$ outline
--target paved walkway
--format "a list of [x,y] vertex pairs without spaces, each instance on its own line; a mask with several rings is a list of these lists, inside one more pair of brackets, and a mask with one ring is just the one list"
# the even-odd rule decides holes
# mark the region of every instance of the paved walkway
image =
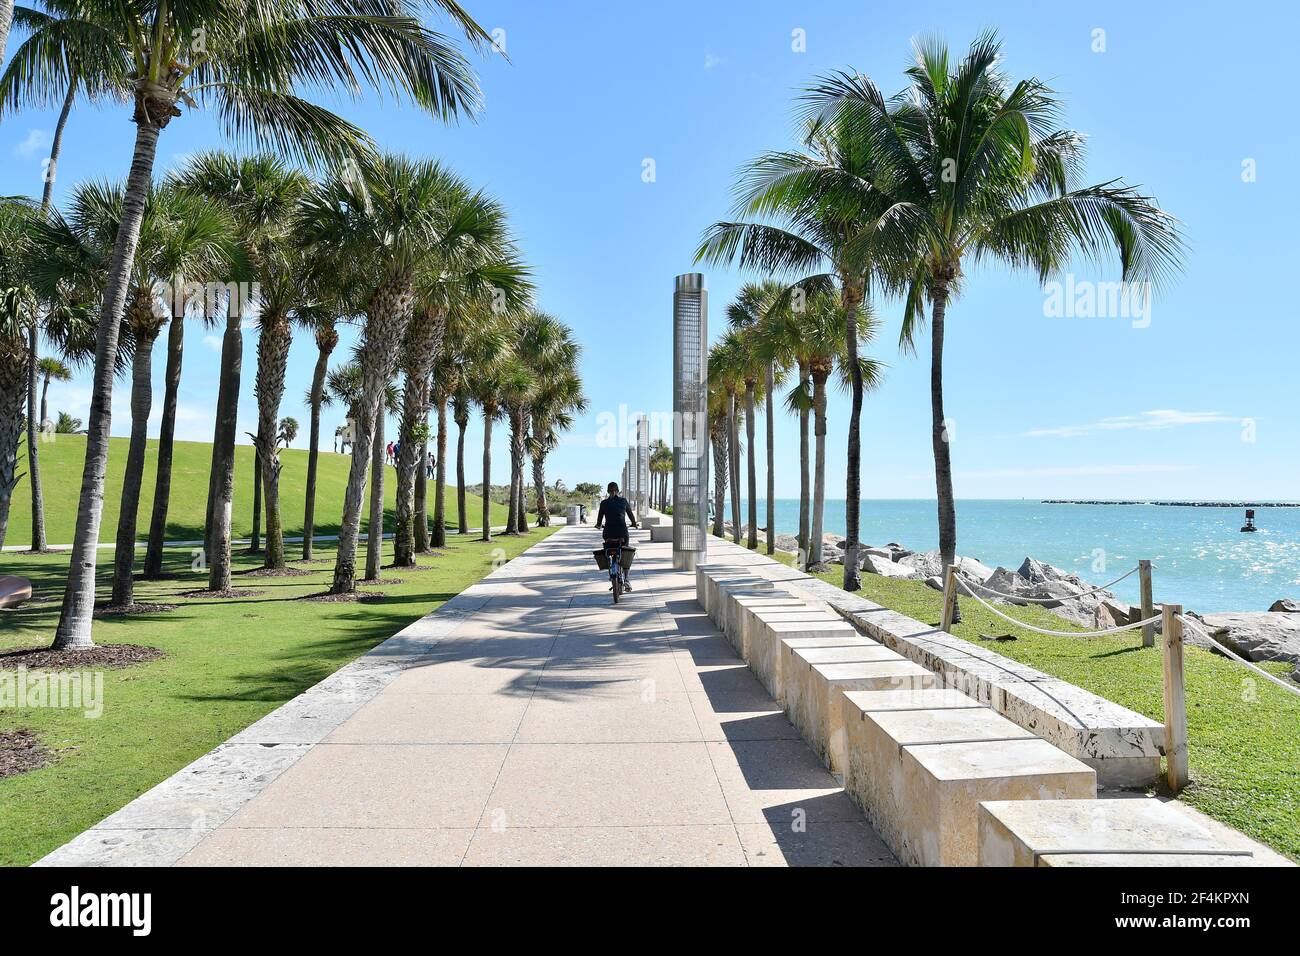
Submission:
[[673,572],[669,544],[651,544],[642,532],[633,573],[634,592],[615,607],[590,555],[598,535],[591,528],[565,528],[358,663],[350,679],[366,702],[349,706],[338,694],[284,707],[202,760],[48,858],[47,862],[157,862],[160,858],[183,865],[252,864],[556,865],[561,864],[894,865],[891,854],[696,603],[693,574]]

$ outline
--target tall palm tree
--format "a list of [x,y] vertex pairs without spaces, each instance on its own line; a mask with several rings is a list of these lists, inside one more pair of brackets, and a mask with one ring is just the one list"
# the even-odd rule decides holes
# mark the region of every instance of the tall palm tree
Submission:
[[466,377],[466,392],[469,399],[480,408],[484,427],[482,462],[482,507],[480,540],[491,541],[491,455],[493,424],[502,415],[506,396],[513,391],[525,391],[531,377],[514,352],[513,317],[480,307],[465,347],[468,371]]
[[471,413],[471,399],[468,382],[462,381],[461,386],[451,394],[453,417],[458,429],[457,444],[457,490],[458,534],[463,535],[468,534],[468,522],[466,501],[465,444],[465,436]]
[[[435,449],[434,501],[430,547],[435,548],[446,547],[446,510],[445,495],[447,476],[447,444],[448,422],[447,407],[459,387],[461,379],[461,362],[460,343],[463,335],[458,320],[460,312],[453,310],[446,316],[447,327],[434,364],[430,390],[437,418]],[[417,517],[417,528],[424,517]],[[463,492],[457,492],[463,499]]]
[[[129,63],[99,30],[84,29],[75,14],[74,5],[57,1],[46,4],[48,13],[20,6],[15,10],[11,0],[0,0],[0,35],[6,31],[6,10],[13,13],[19,27],[35,34],[19,45],[0,77],[0,115],[26,107],[50,108],[61,101],[43,179],[42,210],[49,211],[67,121],[77,97],[96,102],[124,94]],[[36,380],[40,322],[30,323],[28,349],[32,359],[28,371],[28,468],[32,502],[32,550],[40,553],[47,548],[37,430],[47,416],[44,406],[38,419],[36,413]],[[63,69],[67,78],[65,92],[58,93],[58,82],[45,82],[41,76],[49,69]],[[0,62],[4,62],[4,38],[0,36]]]
[[[739,369],[744,382],[747,455],[747,488],[748,524],[747,547],[757,549],[757,499],[755,427],[756,399],[761,396],[767,404],[768,421],[766,438],[769,452],[768,479],[771,485],[773,465],[771,454],[773,435],[771,388],[775,380],[773,361],[759,327],[769,307],[781,299],[782,284],[770,281],[766,284],[750,283],[743,287],[736,299],[727,308],[728,325],[737,333]],[[767,498],[767,536],[769,540],[769,553],[774,550],[774,516],[772,494],[770,489]]]
[[51,381],[67,382],[72,379],[72,371],[63,361],[56,357],[48,356],[38,359],[36,366],[41,382],[39,424],[48,420],[48,391]]
[[300,303],[299,258],[293,251],[292,229],[308,183],[301,173],[269,153],[241,156],[211,150],[192,157],[173,179],[185,190],[227,210],[235,222],[239,236],[239,254],[228,273],[236,280],[224,290],[224,326],[209,486],[206,543],[210,590],[216,593],[231,593],[231,520],[234,491],[235,449],[243,348],[243,326],[249,312],[255,314],[260,327],[257,384],[258,396],[258,428],[255,443],[255,492],[268,490],[268,480],[277,493],[268,495],[268,546],[265,560],[268,567],[283,567],[283,541],[279,531],[278,488],[278,457],[268,443],[274,444],[289,338],[290,308]]
[[339,316],[331,306],[318,304],[316,312],[310,319],[317,351],[317,360],[314,367],[312,380],[305,398],[310,410],[309,427],[309,450],[305,492],[302,561],[312,561],[315,524],[315,505],[318,477],[321,409],[325,401],[325,382],[328,371],[328,361],[339,341],[337,326]]
[[462,179],[438,163],[388,154],[368,162],[364,168],[333,176],[311,191],[304,205],[302,230],[305,243],[319,254],[332,256],[337,269],[369,278],[361,349],[358,356],[364,379],[363,410],[357,425],[357,442],[365,456],[354,456],[347,486],[331,593],[351,593],[355,583],[355,550],[366,478],[364,459],[369,456],[382,391],[393,376],[401,348],[416,307],[417,285],[422,275],[460,246],[482,244],[497,225],[488,217],[458,213],[475,206],[477,194]]
[[18,450],[22,428],[22,400],[33,355],[29,350],[29,327],[37,323],[38,295],[31,282],[29,268],[36,255],[36,228],[42,214],[33,204],[24,199],[4,198],[0,200],[0,247],[6,251],[0,258],[0,547],[4,545],[13,490],[18,482]]
[[660,510],[666,508],[668,501],[668,477],[672,473],[674,461],[672,451],[662,439],[657,439],[651,444],[649,463],[651,472],[656,476],[657,482],[656,493],[654,497],[657,501],[656,507]]
[[[396,510],[395,566],[414,566],[419,543],[427,543],[427,524],[422,535],[416,533],[416,477],[424,474],[431,395],[431,378],[445,332],[447,313],[458,304],[494,294],[509,309],[521,305],[532,288],[526,271],[516,255],[509,234],[504,206],[481,193],[467,194],[460,190],[450,190],[441,214],[446,224],[418,284],[416,306],[399,363],[404,379]],[[419,514],[421,524],[426,520],[422,508]]]
[[849,121],[814,121],[807,123],[802,150],[766,153],[747,165],[736,184],[735,220],[716,223],[706,231],[696,258],[719,263],[733,262],[769,274],[802,276],[796,284],[810,290],[836,279],[847,318],[846,349],[851,378],[851,408],[847,439],[846,524],[844,588],[851,591],[860,588],[858,561],[861,490],[860,421],[864,390],[855,353],[858,338],[854,323],[874,277],[897,282],[897,266],[876,248],[880,221],[892,210],[887,197],[872,186],[875,154]]
[[[535,310],[528,313],[522,326],[518,348],[525,362],[535,373],[536,384],[526,410],[529,432],[524,440],[532,461],[533,482],[536,499],[538,528],[548,525],[550,516],[546,497],[545,464],[546,456],[558,443],[560,433],[572,425],[574,415],[584,410],[587,404],[578,372],[581,349],[569,328],[553,316]],[[523,498],[523,480],[521,459],[519,496]]]
[[[441,36],[420,25],[410,0],[332,0],[327,6],[305,0],[202,0],[182,4],[153,0],[126,5],[110,0],[77,0],[82,21],[107,33],[135,66],[130,81],[136,137],[123,211],[103,296],[81,494],[69,576],[54,648],[90,647],[97,546],[109,433],[111,396],[120,321],[160,134],[186,107],[214,106],[226,132],[311,161],[340,161],[367,153],[370,141],[357,127],[295,94],[301,86],[359,91],[363,82],[384,87],[439,116],[450,116],[478,105],[477,87],[463,56]],[[451,0],[435,0],[476,43],[487,37]],[[67,75],[53,66],[41,81],[66,91]]]
[[723,366],[725,359],[715,344],[708,352],[708,382],[707,405],[708,429],[713,458],[714,492],[714,510],[713,535],[724,538],[724,513],[731,459],[730,446],[730,420],[731,398],[724,384]]
[[[739,436],[740,418],[747,417],[741,405],[741,396],[745,389],[746,349],[737,331],[730,328],[714,345],[710,352],[709,369],[710,381],[717,380],[725,397],[729,481],[734,542],[740,545],[742,536],[740,480],[741,444]],[[752,426],[747,426],[748,431],[752,431]]]
[[930,304],[932,441],[938,503],[939,547],[944,564],[952,564],[956,553],[956,516],[943,390],[943,349],[947,306],[961,285],[965,263],[990,259],[1033,273],[1042,281],[1066,267],[1075,253],[1100,261],[1113,252],[1119,260],[1123,281],[1161,285],[1172,277],[1181,262],[1183,244],[1177,220],[1146,195],[1117,179],[1080,187],[1084,137],[1056,124],[1062,106],[1054,91],[1036,77],[1013,82],[996,66],[1003,55],[995,32],[980,34],[960,61],[951,58],[946,43],[937,39],[916,42],[906,91],[888,101],[867,76],[833,74],[808,93],[808,107],[819,123],[846,127],[874,153],[869,182],[901,213],[882,221],[876,243],[905,267],[906,290],[902,342],[909,349],[926,320],[924,305]]

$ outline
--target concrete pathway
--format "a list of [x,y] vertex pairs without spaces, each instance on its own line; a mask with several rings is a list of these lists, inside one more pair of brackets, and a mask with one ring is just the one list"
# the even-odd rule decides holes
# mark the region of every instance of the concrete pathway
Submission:
[[[383,687],[335,721],[328,702],[311,709],[290,703],[232,740],[214,770],[188,768],[170,780],[55,854],[44,862],[159,862],[151,844],[180,865],[276,864],[529,865],[895,865],[888,850],[694,600],[694,576],[671,570],[671,548],[639,533],[632,592],[616,607],[590,555],[599,538],[591,528],[565,528],[376,651],[394,671],[379,679]],[[186,808],[202,807],[201,832],[181,833]],[[235,795],[196,793],[196,780],[203,775]]]

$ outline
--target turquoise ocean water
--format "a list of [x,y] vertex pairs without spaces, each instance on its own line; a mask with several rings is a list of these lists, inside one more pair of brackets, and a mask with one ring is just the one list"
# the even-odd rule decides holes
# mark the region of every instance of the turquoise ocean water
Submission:
[[[958,502],[958,554],[972,556],[992,567],[999,564],[1016,569],[1026,554],[1074,572],[1093,584],[1105,583],[1146,557],[1157,566],[1153,576],[1156,601],[1177,602],[1197,611],[1264,610],[1279,597],[1300,597],[1300,508],[1257,508],[1257,534],[1240,533],[1245,513],[1238,508],[1137,505],[1087,505],[1045,504],[1035,500],[966,500]],[[895,541],[916,551],[937,548],[937,518],[933,500],[864,500],[861,509],[861,539],[875,545]],[[776,500],[776,529],[784,534],[798,531],[798,499]],[[844,534],[845,501],[826,501],[825,531]],[[1119,597],[1135,602],[1139,595],[1136,574],[1114,588]],[[759,525],[765,522],[765,501],[759,500]]]

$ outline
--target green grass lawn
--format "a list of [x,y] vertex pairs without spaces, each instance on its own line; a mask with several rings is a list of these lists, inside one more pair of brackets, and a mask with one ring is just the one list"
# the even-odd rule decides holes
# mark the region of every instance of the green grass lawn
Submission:
[[[419,558],[424,570],[384,570],[384,576],[404,582],[375,586],[385,597],[363,603],[324,603],[292,600],[326,588],[333,564],[298,565],[313,572],[304,577],[236,577],[236,587],[263,593],[227,600],[182,599],[176,592],[206,587],[206,577],[190,571],[189,548],[168,549],[166,570],[178,574],[172,580],[137,584],[138,601],[178,604],[173,612],[96,619],[93,636],[98,643],[132,643],[162,648],[166,658],[128,668],[105,670],[103,716],[88,720],[82,712],[48,708],[0,709],[0,731],[21,727],[34,731],[55,757],[52,765],[0,781],[0,865],[21,865],[33,862],[419,617],[436,608],[490,571],[494,559],[514,556],[554,531],[541,528],[521,537],[500,536],[488,544],[451,534],[446,552]],[[0,650],[51,643],[69,556],[58,554],[5,556],[6,570],[31,578],[42,601],[0,614]],[[260,567],[260,557],[237,554],[236,571]],[[100,563],[101,598],[106,598],[111,566]],[[333,546],[322,546],[318,557],[333,562]]]
[[[82,435],[57,435],[52,442],[40,444],[40,456],[48,542],[55,545],[72,543],[86,441]],[[167,538],[175,541],[201,539],[207,496],[211,456],[211,444],[179,441],[175,443]],[[338,529],[351,457],[323,450],[319,459],[315,532],[320,535],[336,534]],[[285,536],[301,535],[308,452],[297,448],[282,451],[281,495]],[[111,439],[100,541],[111,544],[115,539],[128,439]],[[248,537],[252,528],[253,452],[251,445],[237,445],[232,533],[237,537]],[[5,545],[30,545],[30,486],[24,478],[15,488]],[[142,542],[148,535],[156,470],[157,440],[149,439],[137,536]],[[386,530],[393,531],[396,475],[392,467],[385,468]],[[480,498],[467,494],[467,519],[471,527],[479,526],[482,506]],[[457,521],[455,488],[448,486],[446,520],[453,526]],[[506,523],[507,507],[492,504],[492,524],[499,526]],[[19,454],[25,473],[26,451],[25,442]],[[363,515],[363,531],[368,522]]]
[[[1300,862],[1300,699],[1219,655],[1188,645],[1184,651],[1191,783],[1180,796],[1184,801]],[[955,635],[1093,692],[1158,721],[1163,721],[1163,673],[1160,647],[1142,648],[1140,632],[1093,638],[1053,637],[1014,627],[967,597],[961,603],[963,621],[954,627]],[[942,594],[919,582],[863,573],[860,596],[937,628],[942,616]],[[1083,630],[1038,607],[1010,607],[1004,612],[1031,625],[1060,631]],[[842,585],[843,569],[839,567],[816,576],[838,587]],[[1284,676],[1293,668],[1286,664],[1264,665],[1277,676]],[[1011,633],[1017,640],[992,643],[979,638]],[[778,559],[792,565],[794,555],[779,553]]]

